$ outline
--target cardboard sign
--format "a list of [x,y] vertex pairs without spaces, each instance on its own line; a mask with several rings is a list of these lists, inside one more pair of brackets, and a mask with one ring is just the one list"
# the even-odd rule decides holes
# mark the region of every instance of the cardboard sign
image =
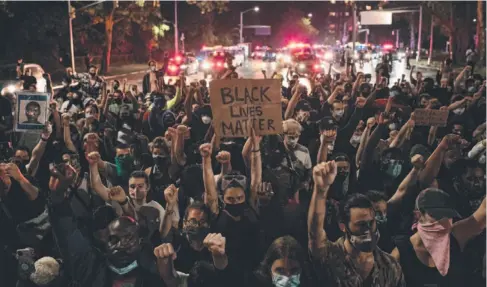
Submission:
[[441,110],[419,109],[415,109],[414,112],[415,120],[415,124],[421,126],[434,126],[445,127],[447,123],[449,112],[448,110]]
[[256,135],[263,135],[278,134],[282,132],[281,84],[279,80],[273,79],[224,79],[210,81],[210,99],[213,117],[213,123],[216,134],[221,137],[245,137],[250,135],[252,126],[255,131]]
[[50,94],[46,93],[40,93],[34,92],[22,91],[17,94],[17,107],[15,119],[16,122],[15,127],[15,131],[36,131],[40,133],[44,127],[45,123],[48,119],[48,102],[50,98]]

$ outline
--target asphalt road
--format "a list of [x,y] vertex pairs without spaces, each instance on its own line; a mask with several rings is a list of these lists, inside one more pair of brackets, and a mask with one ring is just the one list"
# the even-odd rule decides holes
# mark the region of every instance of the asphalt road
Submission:
[[[281,68],[275,63],[269,63],[258,60],[251,60],[241,67],[236,68],[240,77],[259,79],[264,78],[261,70],[265,70],[268,76],[272,75],[275,70],[285,76],[287,72],[287,68]],[[401,78],[402,74],[406,74],[406,80],[409,80],[410,70],[406,70],[406,64],[405,60],[394,62],[390,80],[392,82],[397,81],[398,78]],[[125,77],[129,85],[133,85],[136,84],[141,90],[142,80],[145,73],[139,73],[137,74],[133,74],[110,77],[110,80],[117,79],[121,82]],[[375,68],[378,62],[374,60],[374,61],[364,64],[364,67],[360,68],[358,64],[356,64],[356,71],[361,71],[365,73],[370,73],[372,76],[372,82],[375,82]],[[422,72],[424,77],[435,77],[436,71],[434,70],[417,68],[416,70]],[[200,72],[196,74],[188,76],[188,80],[191,81],[199,80],[204,78],[203,72]],[[332,73],[339,73],[343,72],[345,68],[338,65],[334,64],[332,68]],[[329,63],[325,63],[322,73],[328,72]],[[165,77],[166,84],[169,81],[175,81],[176,77]],[[211,82],[211,78],[207,78],[207,83]],[[284,82],[285,87],[288,82]]]

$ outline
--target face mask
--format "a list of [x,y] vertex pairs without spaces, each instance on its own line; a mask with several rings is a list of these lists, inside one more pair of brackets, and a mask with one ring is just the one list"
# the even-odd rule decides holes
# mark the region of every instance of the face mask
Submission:
[[93,77],[97,74],[95,73],[89,72],[91,73],[88,74],[92,77]]
[[334,143],[330,143],[328,144],[327,145],[327,149],[329,153],[333,152],[334,148]]
[[117,173],[118,176],[123,177],[127,177],[132,170],[133,158],[130,154],[125,156],[117,156],[115,157],[115,161]]
[[402,167],[401,163],[397,162],[394,160],[390,160],[386,167],[385,173],[390,176],[394,178],[396,178],[400,175],[402,171]]
[[376,246],[380,235],[378,229],[373,233],[369,230],[365,234],[361,235],[353,235],[347,228],[346,232],[350,243],[352,246],[361,252],[372,252],[373,250]]
[[203,123],[203,124],[207,125],[210,124],[212,119],[210,118],[212,117],[206,116],[202,116],[201,119]]
[[393,131],[391,130],[397,130],[397,124],[396,123],[392,123],[388,125],[389,129],[389,130]]
[[203,242],[203,241],[210,232],[210,228],[208,227],[185,227],[187,228],[183,228],[183,232],[186,236],[186,237],[190,244],[192,242],[196,242],[200,243]]
[[287,145],[293,148],[297,145],[299,138],[289,139],[289,137],[286,141]]
[[150,69],[152,71],[156,71],[156,67],[155,66],[151,66]]
[[344,110],[336,110],[338,111],[334,111],[333,114],[335,117],[342,117],[344,114]]
[[418,233],[425,247],[430,254],[438,270],[443,277],[448,273],[450,262],[450,235],[452,228],[452,219],[444,218],[440,220],[432,223],[423,223],[419,222],[417,227],[418,229]]
[[120,275],[122,275],[126,274],[130,272],[136,268],[138,267],[138,265],[137,261],[133,261],[130,265],[126,266],[127,267],[118,268],[110,264],[108,264],[108,267],[114,272]]
[[379,225],[385,225],[387,223],[387,219],[386,215],[380,213],[376,213],[375,220],[376,218],[376,223]]
[[277,287],[296,287],[300,285],[300,274],[296,274],[289,277],[282,275],[274,273],[272,273],[272,281],[274,286]]
[[228,204],[225,206],[225,210],[233,216],[236,217],[242,216],[246,207],[246,203],[244,201],[243,203],[235,204]]
[[464,113],[465,109],[466,108],[456,108],[458,109],[454,109],[453,112],[454,114],[458,115],[462,115]]
[[476,91],[476,90],[475,86],[472,86],[467,89],[468,93],[475,93]]

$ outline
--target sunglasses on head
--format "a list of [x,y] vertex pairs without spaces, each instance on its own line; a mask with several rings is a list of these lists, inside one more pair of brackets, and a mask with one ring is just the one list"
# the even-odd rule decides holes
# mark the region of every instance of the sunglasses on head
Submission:
[[221,187],[223,191],[230,187],[236,185],[244,189],[245,189],[246,185],[246,177],[242,175],[224,175],[222,179]]

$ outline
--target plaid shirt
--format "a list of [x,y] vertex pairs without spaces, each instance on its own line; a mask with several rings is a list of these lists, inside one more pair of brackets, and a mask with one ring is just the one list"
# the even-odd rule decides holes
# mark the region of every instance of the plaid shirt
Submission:
[[[327,241],[326,246],[316,253],[311,255],[315,269],[317,273],[327,278],[320,278],[320,282],[324,282],[322,286],[353,287],[360,287],[364,286],[364,280],[355,268],[355,264],[346,251],[344,245],[345,239],[342,237],[335,242]],[[406,286],[400,265],[393,257],[376,247],[373,252],[374,258],[374,266],[369,276],[371,280],[366,280],[371,282],[371,287],[404,287]]]

